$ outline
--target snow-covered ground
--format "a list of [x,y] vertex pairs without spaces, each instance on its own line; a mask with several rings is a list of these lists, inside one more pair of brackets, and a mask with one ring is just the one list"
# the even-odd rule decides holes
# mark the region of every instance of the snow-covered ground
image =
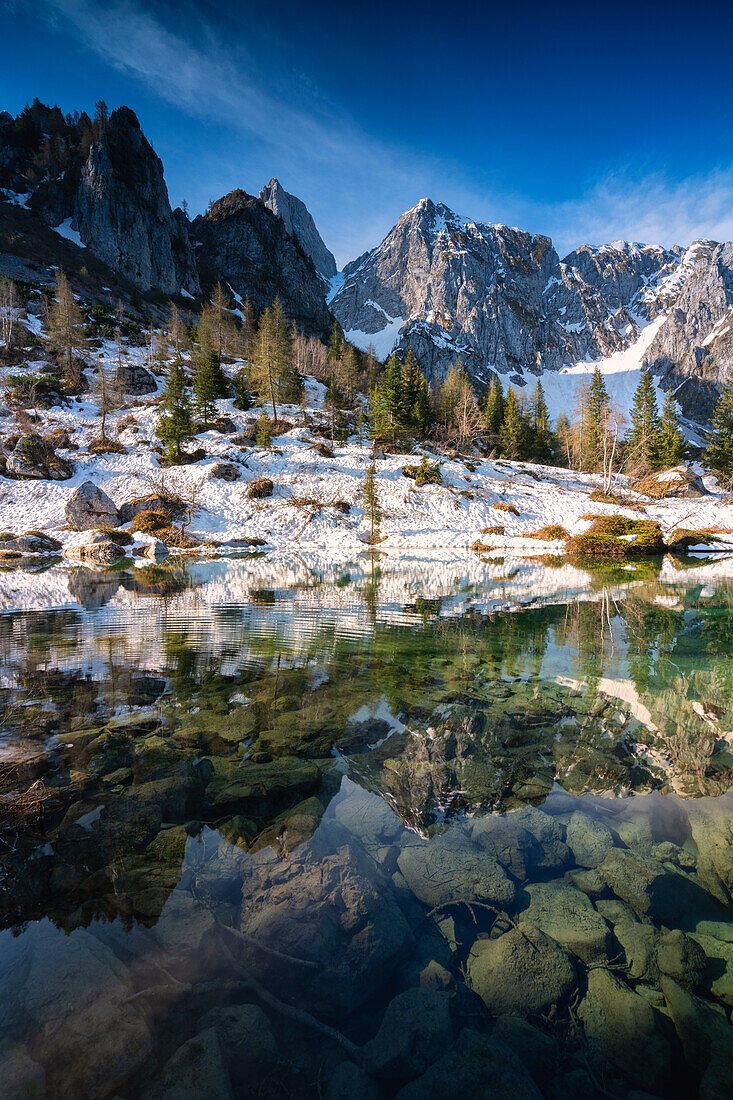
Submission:
[[[307,426],[307,420],[327,426],[328,414],[323,408],[324,386],[310,379],[302,406],[278,406],[278,417],[293,424],[291,431],[277,437],[271,450],[235,444],[229,436],[212,431],[197,436],[196,445],[207,450],[204,460],[163,470],[154,451],[158,410],[154,398],[127,398],[125,408],[108,419],[108,433],[125,447],[124,454],[91,455],[88,442],[100,433],[96,400],[89,396],[41,412],[40,432],[67,429],[74,447],[57,451],[74,465],[74,477],[64,482],[0,479],[0,529],[18,534],[40,528],[67,544],[78,543],[80,537],[66,528],[65,505],[78,486],[89,480],[106,492],[118,506],[164,485],[196,503],[190,532],[202,539],[225,545],[239,539],[261,538],[269,549],[338,550],[347,554],[363,548],[370,529],[360,496],[372,447],[355,439],[336,445],[333,458],[320,456],[314,446],[327,441]],[[725,503],[713,479],[705,478],[712,495],[699,499],[644,503],[642,512],[589,501],[589,494],[601,484],[598,476],[525,463],[441,457],[442,484],[419,487],[403,475],[405,464],[419,462],[419,454],[391,455],[376,461],[377,489],[382,516],[380,549],[389,552],[440,549],[464,553],[478,540],[512,556],[562,551],[564,544],[533,540],[530,534],[549,524],[559,524],[572,535],[588,528],[587,513],[619,513],[659,520],[663,529],[714,527],[733,530],[733,506]],[[230,399],[217,402],[219,414],[233,419],[238,432],[260,411],[238,412]],[[248,482],[263,475],[274,482],[274,496],[261,500],[248,499]],[[223,460],[239,464],[241,479],[231,483],[211,476],[214,465]],[[149,366],[147,348],[124,347],[126,362]],[[18,431],[12,415],[0,418],[0,436],[6,437]],[[98,353],[112,368],[115,364],[115,347],[108,341]],[[626,353],[620,353],[617,371],[606,377],[626,379]],[[484,534],[484,529],[502,527],[503,533]],[[226,367],[232,374],[241,364]]]

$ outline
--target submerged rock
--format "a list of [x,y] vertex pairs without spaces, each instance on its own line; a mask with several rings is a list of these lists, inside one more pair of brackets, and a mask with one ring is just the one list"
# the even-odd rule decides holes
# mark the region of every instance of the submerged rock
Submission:
[[215,1028],[211,1027],[196,1035],[178,1049],[167,1062],[159,1079],[143,1092],[141,1100],[167,1100],[173,1096],[178,1100],[200,1100],[205,1097],[227,1100],[232,1097],[231,1085],[220,1043]]
[[607,924],[596,911],[586,895],[570,884],[561,880],[530,885],[525,889],[529,899],[529,906],[521,912],[522,919],[535,925],[588,964],[597,961],[605,961],[612,953],[612,937]]
[[423,989],[409,989],[393,999],[388,1006],[376,1036],[363,1047],[363,1064],[368,1073],[381,1078],[407,1079],[417,1077],[444,1053],[452,1041],[449,994]]
[[461,834],[447,833],[423,844],[413,844],[403,849],[398,859],[398,866],[413,893],[425,904],[432,908],[455,902],[483,901],[503,909],[514,904],[516,887],[499,863],[488,854],[478,851]]
[[575,861],[579,866],[589,868],[597,868],[614,845],[613,837],[609,829],[600,822],[583,813],[574,813],[567,825],[567,842],[572,851]]
[[633,1083],[652,1090],[657,1088],[670,1067],[671,1050],[665,1034],[665,1018],[609,971],[599,967],[589,972],[587,992],[578,1008],[578,1013],[593,1060],[602,1065],[607,1060]]
[[469,956],[468,972],[472,988],[483,1000],[490,1012],[495,1014],[512,1013],[527,1014],[539,1012],[566,997],[576,987],[576,971],[571,955],[553,939],[532,924],[523,923],[493,940],[479,940],[474,943]]
[[235,1084],[245,1084],[254,1079],[264,1079],[277,1065],[279,1058],[276,1040],[270,1022],[262,1009],[254,1004],[218,1006],[205,1014],[198,1023],[200,1031],[215,1029],[231,1080]]
[[542,1100],[542,1094],[523,1065],[504,1044],[491,1037],[465,1028],[459,1035],[455,1047],[431,1066],[423,1076],[402,1088],[396,1095],[395,1100],[444,1100],[452,1095],[463,1100]]
[[352,1062],[341,1062],[336,1068],[329,1082],[326,1092],[326,1100],[382,1100],[382,1090],[365,1072]]

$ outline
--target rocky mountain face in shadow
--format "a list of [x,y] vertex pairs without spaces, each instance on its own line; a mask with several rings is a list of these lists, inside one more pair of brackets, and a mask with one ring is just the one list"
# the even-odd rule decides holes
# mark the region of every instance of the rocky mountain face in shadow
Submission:
[[[248,297],[259,312],[279,295],[286,311],[305,331],[326,334],[332,321],[324,300],[324,285],[311,257],[315,255],[324,272],[335,273],[335,262],[321,240],[304,204],[277,186],[268,192],[274,214],[266,203],[239,190],[221,199],[192,224],[183,210],[171,208],[161,161],[144,135],[136,115],[126,106],[91,120],[85,115],[64,117],[60,111],[36,102],[15,118],[6,113],[0,115],[0,187],[15,206],[23,206],[64,238],[80,244],[139,291],[197,298],[217,280],[227,284],[240,303]],[[0,219],[13,218],[12,209],[0,206]]]
[[202,281],[206,284],[228,283],[241,299],[247,296],[258,313],[279,297],[288,316],[308,333],[328,332],[330,316],[324,297],[322,281],[298,240],[289,234],[283,222],[256,198],[241,190],[236,190],[215,202],[206,215],[197,217],[191,227],[191,235],[196,244]]

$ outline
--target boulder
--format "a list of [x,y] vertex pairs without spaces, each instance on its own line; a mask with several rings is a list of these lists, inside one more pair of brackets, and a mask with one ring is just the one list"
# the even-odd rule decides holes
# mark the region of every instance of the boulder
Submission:
[[366,1072],[378,1078],[397,1079],[411,1079],[421,1074],[448,1049],[453,1039],[450,1012],[450,997],[448,993],[416,988],[401,993],[390,1002],[376,1036],[363,1047],[363,1065]]
[[610,831],[605,825],[584,813],[575,812],[571,817],[567,827],[567,842],[579,867],[597,868],[614,845],[613,837]]
[[461,901],[481,901],[503,909],[513,904],[516,896],[516,886],[495,858],[477,849],[458,832],[441,835],[423,844],[413,844],[403,849],[398,859],[398,866],[413,893],[425,904],[431,908]]
[[537,1084],[546,1084],[551,1077],[558,1059],[558,1045],[555,1040],[527,1022],[523,1017],[504,1015],[497,1020],[491,1036],[500,1042],[512,1052],[528,1070]]
[[31,1059],[23,1048],[11,1048],[0,1053],[0,1081],[2,1085],[2,1094],[3,1100],[28,1100],[33,1097],[41,1097],[46,1094],[45,1073],[42,1067]]
[[115,383],[120,392],[138,396],[155,393],[157,389],[157,382],[151,373],[140,364],[130,363],[123,363],[115,370]]
[[146,496],[134,499],[121,505],[119,511],[120,522],[126,524],[130,522],[141,512],[146,511],[162,513],[168,521],[178,518],[185,513],[185,504],[154,493]]
[[29,433],[19,438],[11,454],[5,460],[6,471],[8,475],[19,479],[42,480],[66,480],[73,476],[73,465],[57,455],[51,443],[35,433]]
[[145,557],[155,561],[160,560],[170,555],[170,549],[160,540],[154,539],[151,543],[146,546],[144,553]]
[[79,1096],[98,1097],[111,1095],[124,1088],[124,1083],[143,1069],[152,1053],[153,1041],[144,1006],[128,1000],[134,992],[125,966],[95,937],[80,929],[67,936],[41,924],[34,932],[32,961],[21,995],[22,1009],[31,1023],[29,1057],[43,1065],[50,1080],[49,1091],[62,1100],[76,1100]]
[[361,1069],[352,1062],[341,1062],[336,1067],[326,1089],[326,1100],[382,1100],[382,1092],[379,1086]]
[[694,882],[680,873],[670,870],[651,857],[638,856],[627,850],[612,848],[598,868],[599,875],[616,896],[629,904],[638,916],[649,916],[672,926],[679,926],[688,922],[692,927],[702,916],[714,912],[715,906],[712,897]]
[[470,1029],[464,1029],[459,1035],[455,1046],[429,1068],[421,1077],[402,1088],[396,1095],[395,1100],[443,1100],[450,1096],[460,1097],[460,1100],[542,1100],[542,1095],[524,1066],[503,1043]]
[[727,942],[710,935],[695,933],[692,938],[697,942],[704,952],[706,959],[705,969],[701,981],[702,987],[718,1000],[733,1008],[733,942]]
[[[357,844],[341,843],[336,850],[325,850],[318,833],[282,861],[267,847],[243,865],[241,930],[266,950],[242,946],[243,958],[249,971],[276,995],[289,996],[296,980],[300,1005],[317,1013],[328,1012],[330,1018],[357,1009],[391,981],[398,964],[403,961],[413,941],[409,927],[397,903],[389,879]],[[304,962],[300,965],[267,953],[268,946]]]
[[563,999],[576,987],[576,971],[571,955],[553,939],[531,924],[523,923],[493,940],[483,939],[474,943],[468,961],[468,972],[472,988],[481,998],[491,1013],[529,1014],[538,1012]]
[[110,564],[125,557],[125,548],[104,535],[95,534],[84,545],[65,547],[62,554],[69,560],[101,565]]
[[211,1009],[200,1019],[198,1026],[200,1031],[206,1031],[211,1028],[215,1029],[231,1080],[236,1085],[244,1085],[253,1079],[263,1079],[277,1066],[279,1058],[276,1040],[270,1022],[262,1009],[254,1004],[224,1005]]
[[689,989],[695,989],[700,985],[707,963],[705,952],[698,942],[678,929],[674,929],[668,933],[659,937],[657,944],[657,962],[660,972],[670,977],[683,986]]
[[74,493],[67,503],[65,510],[67,520],[72,530],[84,530],[97,529],[101,527],[116,527],[121,525],[121,520],[116,507],[110,497],[90,481],[85,481]]
[[223,480],[229,482],[237,481],[241,476],[241,471],[239,467],[233,463],[229,462],[217,462],[211,468],[209,475],[210,478]]
[[274,490],[274,484],[271,479],[263,476],[254,479],[249,482],[247,489],[247,495],[249,499],[265,499],[273,496]]
[[142,1100],[169,1100],[174,1097],[178,1100],[200,1100],[204,1097],[220,1100],[229,1100],[232,1096],[231,1085],[222,1050],[216,1031],[211,1027],[199,1033],[179,1048],[166,1063],[158,1080],[142,1093]]
[[635,1085],[653,1091],[659,1086],[670,1066],[671,1049],[666,1037],[668,1023],[664,1017],[608,970],[599,967],[589,971],[587,991],[577,1010],[593,1061],[602,1066],[607,1061]]
[[705,1001],[686,990],[672,979],[662,975],[661,986],[669,1013],[684,1050],[685,1059],[690,1066],[703,1074],[715,1061],[728,1070],[728,1088],[733,1074],[733,1033],[724,1010],[721,1006]]
[[707,889],[726,906],[733,904],[733,792],[729,792],[717,798],[701,800],[697,803],[691,799],[686,807],[693,840],[697,846],[697,873]]
[[613,954],[613,939],[607,924],[594,908],[587,896],[571,884],[561,880],[555,880],[550,882],[533,884],[526,887],[529,904],[521,913],[522,919],[536,926],[572,952],[587,964],[605,961]]
[[652,924],[642,924],[635,920],[620,921],[614,925],[614,933],[624,952],[628,977],[634,980],[657,984],[659,979],[659,970],[657,960],[657,946],[658,932]]
[[61,548],[61,543],[57,540],[41,533],[31,532],[23,535],[0,539],[0,550],[7,551],[14,551],[24,554],[42,554],[57,553]]
[[657,472],[648,475],[631,483],[630,487],[635,491],[656,499],[669,498],[677,498],[694,499],[709,495],[701,478],[690,466],[681,465],[670,469]]

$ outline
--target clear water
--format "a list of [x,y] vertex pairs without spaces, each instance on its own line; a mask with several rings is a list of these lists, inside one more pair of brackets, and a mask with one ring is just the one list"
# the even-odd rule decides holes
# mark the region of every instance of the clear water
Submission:
[[345,563],[247,559],[145,568],[132,575],[61,569],[0,577],[0,723],[0,1096],[97,1097],[434,1097],[459,1088],[467,1097],[728,1097],[733,1069],[733,796],[733,615],[727,563],[656,563],[586,575],[561,563],[362,559]]

